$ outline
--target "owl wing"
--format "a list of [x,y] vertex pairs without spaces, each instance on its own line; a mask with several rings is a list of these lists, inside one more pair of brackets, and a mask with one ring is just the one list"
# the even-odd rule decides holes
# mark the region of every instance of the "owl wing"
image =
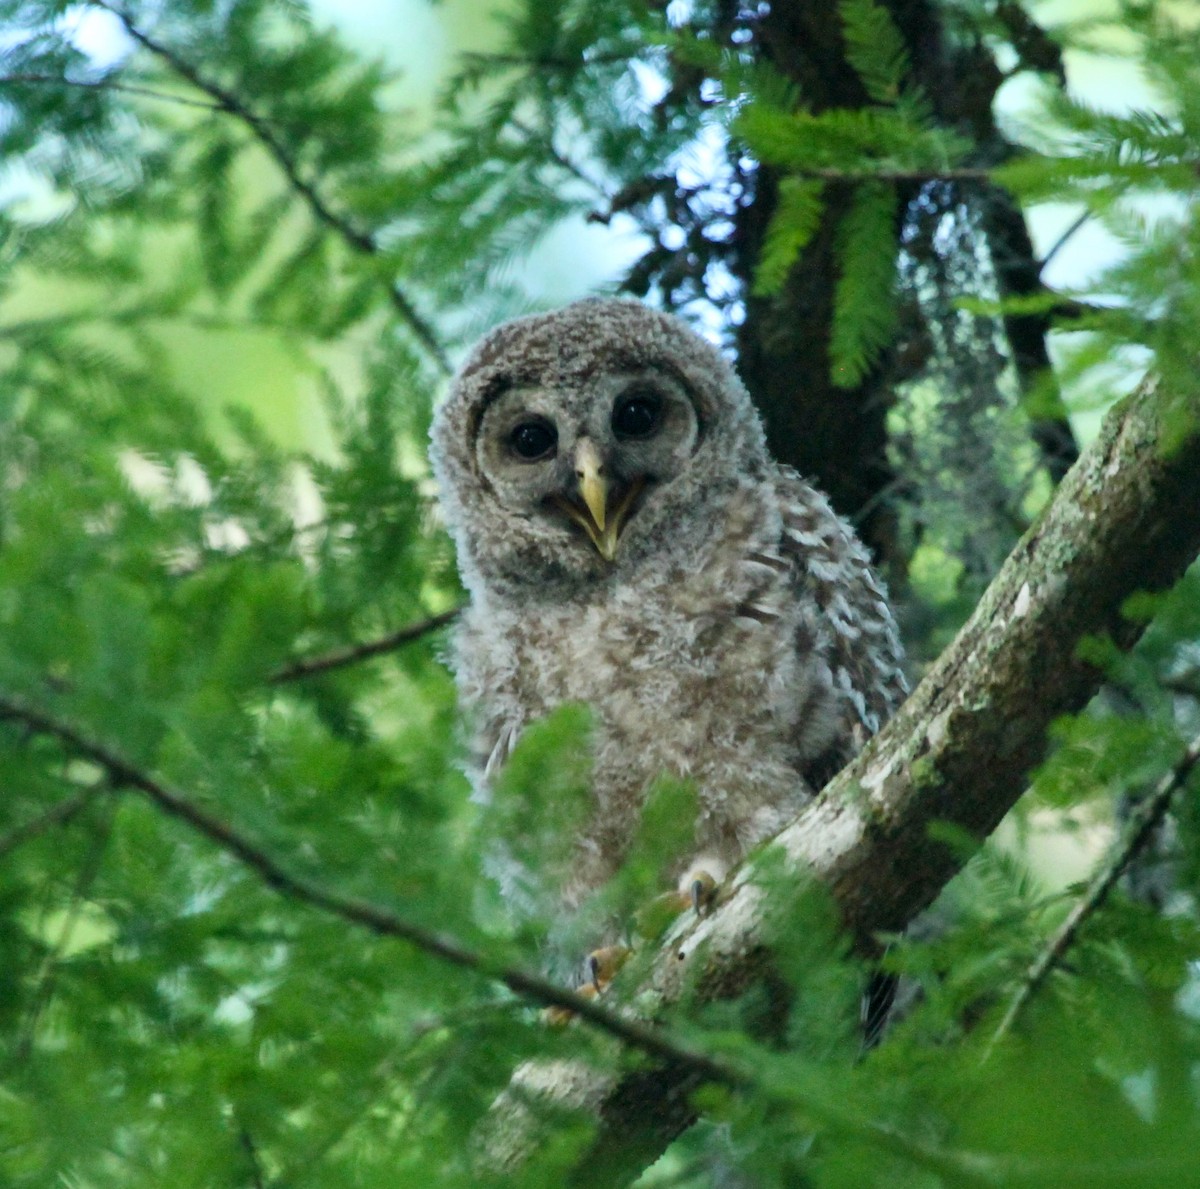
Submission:
[[831,749],[805,765],[805,776],[818,788],[861,749],[867,738],[881,728],[909,691],[902,665],[903,651],[884,585],[873,571],[868,553],[849,525],[835,513],[824,496],[794,472],[781,467],[774,486],[782,524],[776,555],[788,565],[791,597],[812,604],[813,613],[799,629],[805,638],[796,640],[797,648],[823,651],[844,726]]

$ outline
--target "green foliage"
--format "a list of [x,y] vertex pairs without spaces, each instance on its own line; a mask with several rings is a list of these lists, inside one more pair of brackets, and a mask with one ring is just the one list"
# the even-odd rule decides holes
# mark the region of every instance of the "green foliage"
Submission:
[[835,294],[831,363],[834,382],[842,387],[851,387],[858,383],[879,351],[890,341],[896,314],[892,299],[896,250],[895,225],[897,200],[893,188],[881,183],[868,183],[858,188],[838,227],[838,248],[841,270]]
[[616,905],[625,918],[662,889],[670,886],[670,870],[688,856],[695,834],[697,808],[695,790],[689,783],[663,776],[649,789],[628,854],[620,874],[607,891],[608,895],[616,894]]
[[755,292],[760,295],[770,295],[780,290],[799,255],[817,231],[824,208],[823,199],[823,182],[788,177],[780,185],[779,200],[766,235],[756,274]]
[[816,114],[805,111],[782,112],[761,104],[749,107],[738,117],[737,129],[763,160],[798,171],[823,169],[841,171],[853,176],[870,176],[875,172],[946,167],[963,142],[941,130],[925,127],[923,104],[901,98],[892,107],[834,108]]
[[835,387],[856,387],[895,337],[896,313],[894,303],[899,222],[898,197],[891,182],[861,180],[898,171],[914,173],[945,168],[965,151],[965,141],[932,123],[922,97],[900,91],[908,66],[906,53],[888,13],[870,1],[849,0],[838,8],[845,25],[848,60],[877,106],[835,107],[815,113],[802,107],[790,111],[761,96],[740,111],[733,127],[760,159],[795,174],[783,178],[757,266],[753,291],[759,296],[776,295],[826,217],[830,194],[843,195],[846,183],[857,181],[847,209],[838,215],[836,251],[840,266],[830,342],[830,374]]
[[[1122,3],[1119,23],[1133,35],[1132,56],[1161,100],[1161,107],[1117,113],[1064,92],[1047,95],[1038,127],[1026,133],[1033,151],[999,167],[995,177],[1027,202],[1064,201],[1077,205],[1122,244],[1122,258],[1090,280],[1089,291],[1103,296],[1076,323],[1083,332],[1064,371],[1065,380],[1110,394],[1113,358],[1131,358],[1130,345],[1152,352],[1156,368],[1170,384],[1194,372],[1190,340],[1196,317],[1197,241],[1196,201],[1200,137],[1200,116],[1195,99],[1200,92],[1200,74],[1194,50],[1194,31],[1186,20],[1156,4]],[[1087,43],[1097,30],[1084,27],[1078,34]],[[1191,412],[1179,407],[1176,415],[1186,419]]]
[[880,104],[894,103],[899,97],[904,80],[910,69],[908,51],[887,9],[870,0],[841,0],[837,8],[842,21],[848,61],[858,75],[871,99]]
[[525,943],[542,942],[563,880],[568,878],[574,851],[572,843],[586,817],[591,766],[589,747],[590,714],[585,706],[567,704],[526,730],[507,761],[480,822],[478,832],[480,849],[492,859],[492,877],[503,887],[509,910],[498,909],[499,916],[512,916],[514,905],[524,927],[536,931]]
[[[564,217],[594,214],[643,237],[622,286],[670,305],[731,312],[750,296],[786,320],[788,284],[828,227],[838,277],[828,346],[837,383],[853,387],[895,342],[904,288],[935,288],[930,268],[897,278],[902,188],[979,161],[975,141],[936,117],[889,5],[845,0],[830,12],[861,107],[819,103],[758,44],[753,6],[525,0],[505,9],[502,46],[463,57],[427,140],[388,107],[390,78],[290,0],[75,6],[2,2],[0,272],[0,1182],[18,1187],[489,1185],[506,1181],[480,1158],[480,1128],[515,1067],[532,1056],[588,1061],[602,1074],[635,1068],[640,1056],[580,1023],[557,1032],[490,973],[504,965],[577,967],[591,917],[555,919],[579,819],[588,809],[588,711],[569,706],[522,733],[487,806],[472,802],[460,769],[461,729],[435,631],[366,658],[352,650],[451,608],[461,599],[449,547],[432,514],[424,441],[446,355],[486,324],[534,305],[515,266]],[[1100,906],[1009,1031],[990,1040],[1078,893],[1007,846],[979,850],[934,910],[938,924],[890,940],[884,963],[922,996],[876,1051],[862,1053],[857,1015],[869,964],[849,952],[827,897],[757,857],[772,966],[740,997],[674,1012],[673,1034],[751,1074],[740,1087],[697,1091],[705,1115],[641,1182],[704,1187],[738,1175],[756,1186],[1186,1184],[1195,1180],[1200,860],[1200,798],[1193,773],[1153,847],[1155,888],[1136,871]],[[1128,250],[1091,285],[1068,378],[1135,350],[1172,391],[1192,392],[1200,287],[1196,202],[1200,91],[1194,36],[1155,5],[1129,3],[1116,14],[1163,102],[1118,115],[1066,93],[1046,93],[1023,148],[992,175],[1028,202],[1067,201],[1091,212]],[[1100,863],[1123,815],[1171,772],[1200,727],[1200,580],[1193,574],[1168,595],[1132,601],[1127,613],[1151,625],[1132,656],[1093,640],[1086,655],[1110,677],[1104,700],[1055,728],[1055,749],[1012,822],[1019,840],[1074,821]],[[968,610],[981,575],[981,521],[967,500],[953,521],[945,502],[912,507],[912,629],[939,643]],[[625,865],[588,911],[624,933],[685,858],[696,806],[688,784],[664,779],[649,796]],[[554,1118],[516,1184],[563,1185],[593,1135],[595,1118]],[[1010,522],[1035,511],[1027,460],[999,444],[1022,409],[1001,407],[983,420]],[[338,914],[347,896],[478,954],[474,970]],[[1001,302],[968,236],[955,257],[978,316],[1051,312],[1061,294]],[[897,419],[939,467],[965,435],[931,449],[952,402],[928,384]],[[960,3],[942,10],[962,45],[1006,39],[1005,6]],[[102,67],[78,47],[74,23],[84,10],[127,38],[118,60]],[[742,255],[764,193],[777,194],[760,250]],[[649,942],[601,1003],[617,1007],[654,949]],[[933,200],[939,235],[970,220]],[[1095,21],[1060,33],[1077,45],[1104,31]],[[900,479],[933,489],[914,461]],[[958,323],[943,316],[942,355]]]

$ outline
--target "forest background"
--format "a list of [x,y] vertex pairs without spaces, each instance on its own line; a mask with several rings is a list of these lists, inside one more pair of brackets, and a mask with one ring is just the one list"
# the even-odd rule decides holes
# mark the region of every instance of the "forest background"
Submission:
[[[836,5],[715,0],[309,5],[288,0],[74,4],[0,3],[0,1063],[0,1178],[13,1186],[776,1185],[1199,1185],[1200,809],[1200,582],[1183,572],[1200,546],[1197,386],[1200,9],[1194,3],[845,0]],[[528,733],[490,807],[469,800],[451,682],[438,656],[461,593],[433,502],[424,449],[430,412],[467,345],[498,320],[593,292],[622,292],[677,311],[729,351],[763,413],[775,454],[815,479],[859,528],[891,585],[920,690],[877,754],[925,739],[904,763],[853,772],[829,792],[835,807],[876,786],[896,813],[866,852],[894,883],[807,882],[768,851],[752,877],[765,892],[750,961],[707,956],[692,983],[654,1002],[656,941],[591,1010],[536,976],[547,921],[511,919],[483,868],[491,838],[520,839],[533,869],[562,843],[586,794],[586,715],[569,712]],[[493,1104],[523,1060],[589,1066],[601,1108],[535,1110],[498,1146]],[[961,644],[992,624],[997,642],[958,667],[1013,686],[968,724],[952,780],[939,752],[948,718],[922,720]],[[610,896],[632,906],[657,891],[683,790],[663,789]],[[875,1049],[863,1052],[858,1003],[879,960],[920,999]],[[1047,567],[1037,551],[1059,524],[1090,545]],[[1018,619],[1035,626],[1037,664],[1006,666]],[[547,1029],[538,1009],[559,1002],[581,1009],[571,1028]],[[937,935],[900,933],[937,895]],[[1089,615],[1053,616],[1095,594]]]

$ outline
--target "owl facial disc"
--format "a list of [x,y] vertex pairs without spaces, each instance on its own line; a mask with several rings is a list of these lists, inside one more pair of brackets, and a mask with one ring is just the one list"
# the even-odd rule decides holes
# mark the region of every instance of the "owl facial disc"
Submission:
[[628,582],[644,571],[660,572],[666,558],[684,563],[720,526],[715,515],[729,491],[769,466],[760,423],[749,398],[720,352],[676,319],[629,301],[583,301],[551,315],[537,315],[505,324],[483,339],[465,362],[434,422],[432,456],[447,523],[456,535],[465,580],[473,592],[566,597],[567,592],[592,598],[615,577]]
[[603,461],[597,448],[590,438],[584,437],[579,440],[574,456],[574,474],[578,482],[578,491],[583,503],[582,509],[573,499],[560,495],[552,497],[553,502],[584,530],[602,557],[610,563],[615,559],[619,536],[637,495],[644,485],[644,479],[638,478],[621,492],[610,511],[609,503],[614,491],[609,482]]

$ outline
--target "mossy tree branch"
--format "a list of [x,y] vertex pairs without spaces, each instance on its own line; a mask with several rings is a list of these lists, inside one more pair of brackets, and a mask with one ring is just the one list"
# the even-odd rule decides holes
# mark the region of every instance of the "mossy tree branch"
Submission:
[[[1063,481],[1048,509],[1018,544],[971,618],[890,724],[773,843],[795,870],[816,877],[832,894],[849,932],[867,949],[879,932],[899,929],[933,900],[962,864],[961,853],[931,836],[930,825],[944,822],[981,839],[991,832],[1023,792],[1029,771],[1044,753],[1047,726],[1058,716],[1081,708],[1097,688],[1102,675],[1077,654],[1082,639],[1104,633],[1125,649],[1133,645],[1144,626],[1122,616],[1122,604],[1135,591],[1164,589],[1175,581],[1200,550],[1200,420],[1184,408],[1196,399],[1149,382],[1109,415],[1099,436]],[[771,962],[763,930],[765,894],[749,868],[734,881],[729,897],[712,916],[683,923],[666,939],[642,987],[630,988],[631,997],[667,1008],[681,1001],[688,987],[702,1002],[743,992]],[[596,1106],[601,1122],[593,1147],[577,1168],[577,1184],[624,1184],[694,1117],[679,1102],[697,1083],[693,1072],[665,1067],[617,1077]]]

